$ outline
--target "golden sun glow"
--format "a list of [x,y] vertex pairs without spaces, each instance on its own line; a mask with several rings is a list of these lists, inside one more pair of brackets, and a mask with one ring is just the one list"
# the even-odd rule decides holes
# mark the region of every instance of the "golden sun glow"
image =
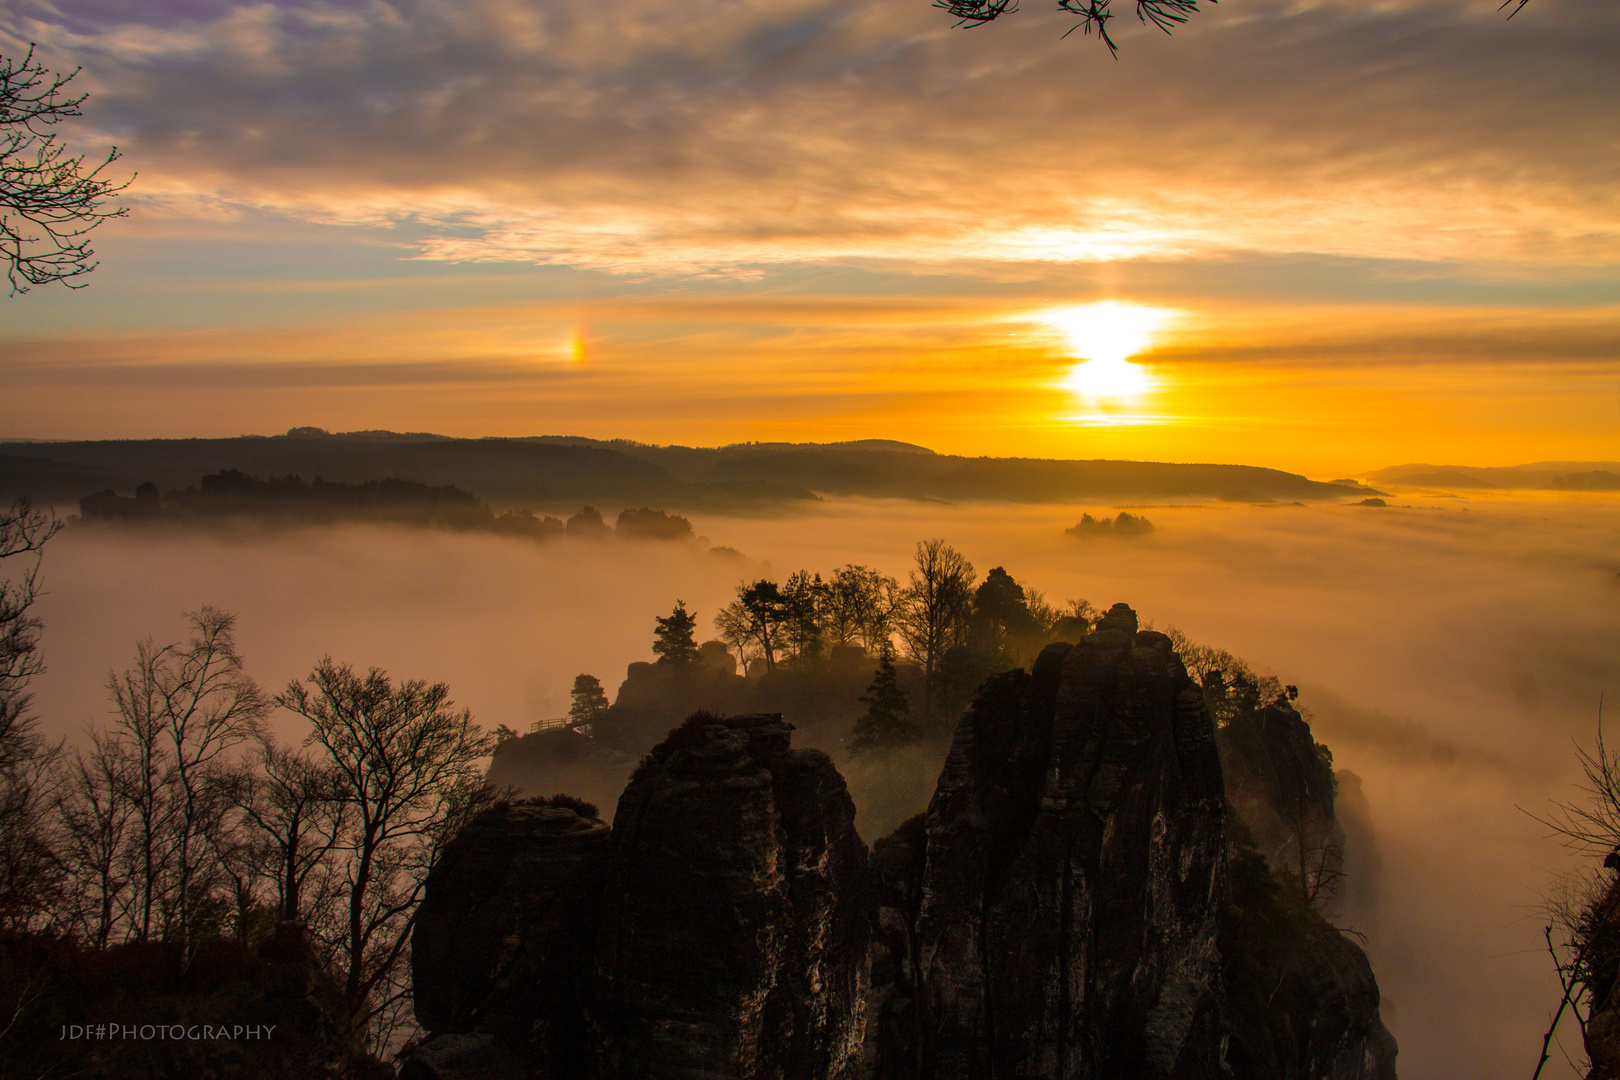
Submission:
[[1128,362],[1128,358],[1151,345],[1156,333],[1171,318],[1171,312],[1161,309],[1107,301],[1099,303],[1057,310],[1046,314],[1042,319],[1065,334],[1073,354],[1084,361],[1075,366],[1064,381],[1069,389],[1088,398],[1124,401],[1136,398],[1152,388],[1153,380],[1144,369]]

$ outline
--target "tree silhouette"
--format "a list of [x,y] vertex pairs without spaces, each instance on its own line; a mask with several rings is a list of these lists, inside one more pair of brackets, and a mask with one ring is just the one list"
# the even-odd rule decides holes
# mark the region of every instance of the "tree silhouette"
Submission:
[[270,702],[247,673],[234,641],[235,618],[229,613],[206,607],[187,615],[192,634],[188,642],[159,645],[149,640],[138,646],[135,666],[108,680],[118,717],[117,732],[139,764],[134,786],[139,812],[141,940],[163,933],[179,943],[183,967],[192,961],[199,920],[196,902],[216,864],[210,850],[230,807],[229,768],[235,746],[262,736]]
[[857,700],[868,705],[867,711],[854,724],[850,746],[852,751],[861,752],[891,748],[916,742],[921,738],[921,728],[910,717],[909,699],[899,686],[892,648],[886,647],[882,650],[879,666],[866,693]]
[[813,576],[802,570],[791,575],[782,590],[784,602],[784,639],[798,661],[813,660],[821,656],[828,590],[819,573]]
[[128,186],[104,176],[104,171],[120,156],[115,146],[101,162],[88,166],[84,155],[68,156],[52,127],[67,118],[80,116],[86,95],[69,96],[65,89],[78,73],[55,74],[36,61],[32,45],[22,59],[0,57],[0,249],[8,263],[7,271],[13,295],[27,292],[29,286],[59,281],[71,288],[84,287],[69,280],[89,273],[97,264],[86,236],[105,219],[126,215],[126,208],[107,209],[107,200]]
[[941,538],[917,542],[915,562],[898,621],[898,629],[912,656],[924,668],[923,717],[925,722],[932,719],[933,687],[941,660],[949,648],[963,643],[971,612],[973,568],[970,562]]
[[600,681],[594,676],[582,673],[576,676],[570,695],[571,703],[568,715],[570,721],[568,726],[575,729],[593,724],[605,714],[610,706]]
[[368,1051],[380,1051],[397,1027],[409,1002],[408,949],[428,871],[440,849],[475,812],[494,799],[477,763],[494,749],[494,739],[481,733],[467,709],[455,709],[446,684],[412,680],[395,684],[385,672],[372,667],[364,676],[326,656],[319,662],[305,684],[293,681],[275,699],[276,704],[307,719],[313,727],[305,742],[320,749],[318,760],[329,769],[339,798],[347,807],[348,829],[334,850],[344,918],[327,945],[335,957],[337,976],[354,1031],[365,1036]]
[[978,627],[989,631],[995,647],[1004,647],[1006,638],[1021,638],[1030,636],[1040,629],[1031,613],[1025,591],[1003,568],[998,566],[990,570],[984,582],[980,584],[974,594],[973,602],[974,620]]
[[9,574],[0,578],[0,924],[14,928],[27,925],[49,908],[59,876],[46,825],[47,810],[56,784],[51,777],[59,754],[37,731],[38,722],[31,710],[30,681],[44,670],[37,648],[41,623],[30,611],[38,596],[37,573],[43,545],[61,526],[53,514],[32,508],[26,498],[0,510],[0,564]]
[[762,579],[751,584],[739,585],[737,598],[716,616],[716,627],[723,638],[736,644],[740,653],[747,644],[757,645],[759,657],[765,661],[767,671],[775,671],[776,651],[780,648],[784,624],[789,618],[789,603],[776,583]]
[[690,666],[698,660],[699,651],[694,634],[697,618],[687,611],[683,601],[678,600],[670,616],[666,618],[655,618],[657,628],[652,649],[660,664]]
[[850,564],[835,571],[827,584],[823,604],[823,622],[825,631],[833,644],[848,645],[860,640],[871,654],[880,653],[890,638],[895,612],[900,600],[901,588],[895,579],[865,566]]

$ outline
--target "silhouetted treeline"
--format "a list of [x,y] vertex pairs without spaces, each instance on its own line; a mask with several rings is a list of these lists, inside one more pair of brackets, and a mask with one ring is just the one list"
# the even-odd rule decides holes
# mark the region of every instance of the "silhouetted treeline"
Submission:
[[522,508],[498,512],[473,493],[452,485],[436,486],[395,478],[352,483],[315,478],[308,482],[296,474],[268,480],[230,469],[203,476],[198,485],[161,494],[154,482],[141,483],[129,497],[107,488],[78,500],[83,522],[173,521],[192,522],[239,518],[288,523],[384,522],[461,530],[477,530],[542,539],[576,536],[614,536],[638,540],[688,540],[695,536],[687,518],[646,507],[624,509],[611,529],[596,509],[588,505],[566,522]]
[[[905,582],[864,565],[848,564],[825,575],[809,570],[739,584],[735,599],[715,614],[691,612],[682,601],[668,616],[653,619],[652,661],[631,662],[611,704],[599,678],[589,673],[577,677],[570,715],[528,733],[508,731],[491,765],[491,781],[537,795],[572,786],[599,803],[610,802],[636,760],[693,712],[704,709],[719,714],[780,713],[797,728],[798,742],[835,753],[884,754],[909,746],[942,747],[976,688],[993,672],[1027,665],[1052,640],[1078,641],[1099,614],[1085,600],[1071,600],[1061,610],[999,566],[979,578],[972,564],[942,538],[919,541]],[[698,630],[708,621],[719,637],[701,641]]]
[[987,499],[1035,502],[1117,501],[1138,498],[1215,498],[1231,492],[1249,492],[1280,500],[1328,500],[1382,494],[1349,481],[1324,483],[1278,470],[1236,465],[960,457],[886,439],[829,444],[753,443],[704,448],[561,437],[456,439],[433,435],[360,432],[341,434],[301,427],[281,436],[213,439],[0,443],[0,486],[56,502],[105,488],[127,491],[149,479],[165,490],[190,484],[204,471],[233,468],[256,476],[317,475],[348,482],[389,475],[432,485],[454,484],[504,505],[641,504],[712,511],[803,504],[823,494],[906,498]]
[[1093,536],[1134,537],[1149,535],[1155,530],[1148,518],[1126,512],[1122,512],[1112,519],[1105,517],[1098,519],[1089,514],[1083,514],[1081,519],[1076,525],[1065,530],[1065,534],[1083,538]]

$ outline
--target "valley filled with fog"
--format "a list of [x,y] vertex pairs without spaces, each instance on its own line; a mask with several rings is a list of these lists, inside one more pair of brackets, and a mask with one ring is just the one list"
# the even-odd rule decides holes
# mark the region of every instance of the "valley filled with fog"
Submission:
[[[322,655],[406,678],[444,680],[487,730],[562,716],[575,674],[596,674],[612,696],[629,662],[649,659],[655,619],[681,600],[698,615],[700,641],[740,582],[863,563],[904,580],[916,540],[943,536],[984,573],[997,565],[1053,602],[1130,603],[1146,623],[1231,652],[1298,688],[1318,739],[1332,747],[1337,767],[1361,777],[1373,839],[1352,849],[1344,924],[1363,934],[1384,994],[1384,1020],[1401,1042],[1400,1074],[1415,1080],[1528,1076],[1558,989],[1541,941],[1542,903],[1553,880],[1577,866],[1530,816],[1575,793],[1574,741],[1591,742],[1601,693],[1620,699],[1620,500],[1600,494],[1541,500],[1391,498],[1391,507],[1238,505],[1128,508],[1153,520],[1154,533],[1140,537],[1064,535],[1083,513],[1117,513],[1122,508],[841,499],[786,517],[693,516],[707,543],[550,541],[374,525],[206,532],[167,527],[69,527],[48,544],[42,569],[45,673],[35,684],[36,709],[51,736],[75,739],[107,718],[107,675],[130,664],[138,639],[179,640],[186,612],[210,603],[239,616],[238,639],[252,676],[271,691],[307,674]],[[850,775],[858,803],[884,786],[858,766]],[[284,739],[302,736],[291,716],[272,718]],[[1569,1072],[1556,1051],[1549,1075]]]

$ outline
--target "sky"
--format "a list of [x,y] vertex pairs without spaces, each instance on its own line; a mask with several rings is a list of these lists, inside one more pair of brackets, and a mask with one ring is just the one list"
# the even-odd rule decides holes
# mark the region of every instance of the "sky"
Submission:
[[1509,22],[1490,0],[1228,0],[1167,37],[1120,11],[1117,57],[1039,3],[987,26],[964,30],[922,0],[603,0],[345,0],[341,2],[3,0],[0,54],[29,44],[90,95],[83,120],[63,132],[77,150],[121,149],[129,214],[95,234],[101,264],[81,291],[49,285],[0,302],[0,437],[42,439],[270,434],[298,425],[482,435],[570,434],[692,444],[888,437],[955,453],[1239,462],[1340,477],[1409,461],[1492,465],[1613,459],[1620,432],[1620,8],[1608,0],[1534,0]]

